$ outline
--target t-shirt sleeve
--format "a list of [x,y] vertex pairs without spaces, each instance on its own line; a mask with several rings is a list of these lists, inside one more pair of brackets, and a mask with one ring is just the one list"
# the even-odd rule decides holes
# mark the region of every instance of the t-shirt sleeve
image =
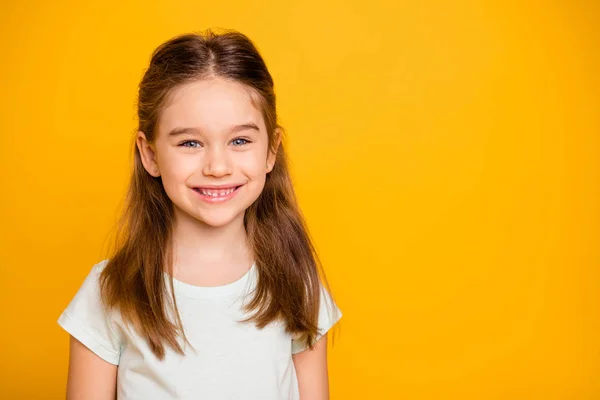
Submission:
[[[321,295],[319,308],[318,325],[318,333],[316,339],[319,339],[326,333],[339,321],[342,316],[342,312],[332,299],[329,293],[321,283]],[[304,340],[292,339],[292,354],[298,353],[308,348],[308,346]]]
[[115,365],[119,365],[121,343],[114,325],[101,301],[100,294],[99,277],[101,272],[108,260],[104,260],[94,266],[73,298],[57,321],[59,325],[93,352],[106,361]]

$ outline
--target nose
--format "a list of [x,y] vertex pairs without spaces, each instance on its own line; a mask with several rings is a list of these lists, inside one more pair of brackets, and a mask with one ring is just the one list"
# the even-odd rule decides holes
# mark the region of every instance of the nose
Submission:
[[203,167],[203,174],[207,176],[210,175],[217,177],[225,176],[231,174],[231,169],[232,167],[230,157],[226,149],[224,149],[219,146],[213,146],[207,149],[206,153],[205,161]]

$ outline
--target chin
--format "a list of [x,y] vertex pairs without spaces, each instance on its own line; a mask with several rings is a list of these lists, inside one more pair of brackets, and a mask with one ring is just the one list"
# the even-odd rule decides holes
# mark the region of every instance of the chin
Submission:
[[199,210],[192,207],[179,207],[175,205],[175,218],[181,222],[186,221],[186,224],[197,222],[199,222],[213,228],[221,228],[226,226],[239,220],[243,222],[244,212],[240,213],[233,210]]
[[243,216],[241,217],[238,215],[199,215],[195,217],[196,219],[211,227],[215,228],[219,228],[227,226],[233,223],[235,223],[239,220],[243,222]]

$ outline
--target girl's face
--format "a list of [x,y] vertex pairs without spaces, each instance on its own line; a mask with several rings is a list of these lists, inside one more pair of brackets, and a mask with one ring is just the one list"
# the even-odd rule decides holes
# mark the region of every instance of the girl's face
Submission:
[[172,91],[170,101],[160,117],[154,144],[148,143],[143,132],[138,132],[137,142],[145,169],[153,176],[161,176],[165,191],[174,204],[177,217],[181,217],[181,212],[214,227],[225,226],[234,221],[242,222],[245,210],[257,199],[264,187],[266,175],[273,168],[275,156],[268,151],[268,137],[262,113],[252,103],[249,90],[241,84],[220,78],[213,78],[189,83]]

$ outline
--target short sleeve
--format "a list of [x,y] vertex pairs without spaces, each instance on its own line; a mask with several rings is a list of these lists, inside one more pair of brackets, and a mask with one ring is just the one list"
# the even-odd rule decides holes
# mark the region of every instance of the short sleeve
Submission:
[[100,357],[111,364],[118,365],[120,357],[120,341],[113,324],[101,301],[100,294],[99,277],[101,272],[108,260],[104,260],[94,266],[71,301],[58,319],[58,324],[71,335]]
[[[316,339],[320,339],[326,333],[339,321],[342,316],[342,312],[335,303],[328,292],[322,284],[321,286],[321,295],[319,308],[318,325],[318,333]],[[304,340],[292,339],[292,355],[303,351],[309,347]]]

